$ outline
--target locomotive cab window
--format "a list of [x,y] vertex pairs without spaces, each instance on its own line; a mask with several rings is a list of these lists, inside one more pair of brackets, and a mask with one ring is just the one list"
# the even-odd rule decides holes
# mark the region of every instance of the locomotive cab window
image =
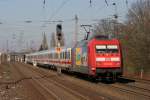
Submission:
[[106,45],[96,45],[96,53],[106,53]]
[[118,46],[116,45],[107,45],[107,49],[108,53],[118,53]]
[[118,53],[118,46],[116,45],[96,45],[96,53]]

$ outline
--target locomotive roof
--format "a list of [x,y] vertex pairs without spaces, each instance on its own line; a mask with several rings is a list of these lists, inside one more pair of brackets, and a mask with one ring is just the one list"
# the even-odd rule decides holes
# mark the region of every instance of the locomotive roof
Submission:
[[101,40],[110,40],[115,38],[111,35],[100,35],[96,34],[98,35],[94,35],[88,39],[90,40],[94,39]]

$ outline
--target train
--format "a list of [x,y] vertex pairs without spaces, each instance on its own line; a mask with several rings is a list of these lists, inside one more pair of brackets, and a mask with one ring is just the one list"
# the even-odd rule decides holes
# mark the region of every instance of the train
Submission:
[[83,40],[77,43],[74,47],[70,48],[67,48],[63,47],[58,49],[60,50],[53,49],[41,51],[36,52],[27,54],[26,55],[25,61],[28,63],[32,63],[34,66],[41,65],[47,65],[50,67],[55,67],[55,68],[59,67],[63,70],[65,70],[71,72],[75,72],[86,75],[89,77],[96,78],[108,78],[115,79],[122,75],[123,73],[123,63],[121,49],[121,45],[118,39],[105,37],[103,36],[96,36],[89,40]]

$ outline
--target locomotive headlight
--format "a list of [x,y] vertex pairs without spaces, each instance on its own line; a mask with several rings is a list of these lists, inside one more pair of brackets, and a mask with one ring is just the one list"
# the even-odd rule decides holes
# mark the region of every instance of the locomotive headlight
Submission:
[[111,61],[120,61],[120,58],[118,57],[115,57],[111,58]]
[[106,45],[96,45],[96,49],[106,49]]
[[91,69],[92,70],[96,70],[93,66]]

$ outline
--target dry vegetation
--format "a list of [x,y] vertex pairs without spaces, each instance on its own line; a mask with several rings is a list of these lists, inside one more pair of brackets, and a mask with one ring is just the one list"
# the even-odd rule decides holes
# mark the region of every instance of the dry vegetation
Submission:
[[[133,3],[131,7],[128,8],[127,20],[123,23],[119,23],[115,20],[105,19],[106,20],[101,20],[98,25],[95,26],[95,32],[101,34],[101,33],[106,34],[118,33],[117,35],[120,40],[121,40],[124,59],[124,66],[125,72],[129,72],[130,74],[134,74],[139,75],[142,69],[144,73],[144,75],[150,75],[150,0],[137,0],[137,2]],[[117,28],[116,26],[117,24]]]

